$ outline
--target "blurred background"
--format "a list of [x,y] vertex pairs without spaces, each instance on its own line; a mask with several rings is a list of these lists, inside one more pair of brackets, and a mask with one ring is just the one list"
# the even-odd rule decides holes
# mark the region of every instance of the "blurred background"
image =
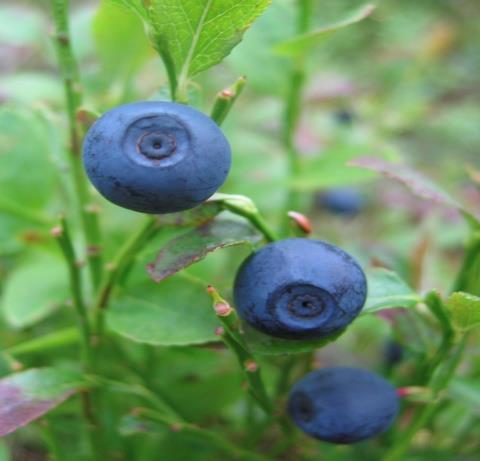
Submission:
[[[349,160],[366,155],[408,163],[472,209],[480,212],[480,51],[480,2],[476,0],[381,0],[370,18],[340,31],[313,52],[307,60],[308,76],[301,104],[302,116],[295,143],[305,163],[301,175],[292,183],[281,132],[291,61],[273,52],[275,44],[294,36],[294,0],[277,0],[246,34],[244,40],[223,63],[196,77],[190,93],[190,103],[208,113],[217,92],[233,83],[238,76],[245,75],[249,83],[223,126],[235,153],[232,173],[222,191],[250,196],[271,223],[278,226],[284,214],[288,186],[300,193],[299,210],[312,218],[315,236],[338,244],[358,257],[365,266],[382,266],[396,270],[410,286],[423,293],[432,288],[448,292],[460,262],[468,229],[457,212],[414,197],[404,186],[364,170],[345,166]],[[51,38],[51,22],[47,1],[2,0],[0,6],[0,291],[9,272],[29,252],[48,244],[51,219],[64,208],[71,193],[63,147],[67,139],[63,90]],[[127,101],[168,98],[166,75],[162,63],[149,44],[140,19],[108,1],[72,1],[71,29],[74,51],[80,67],[85,109],[100,113]],[[317,354],[320,362],[382,367],[384,350],[396,357],[388,321],[372,316],[360,318],[349,333]],[[234,271],[247,252],[240,248],[215,254],[189,270],[192,275],[201,275],[228,293]],[[53,306],[22,325],[18,313],[3,312],[1,346],[9,346],[19,334],[48,332],[63,321],[50,315]],[[120,245],[139,217],[100,200],[102,224],[108,234],[107,253]],[[478,413],[470,414],[471,400],[458,399],[450,412],[455,415],[438,421],[445,445],[460,427],[478,422]],[[333,23],[362,2],[351,0],[319,0],[314,19],[315,26]],[[170,365],[183,377],[182,365],[190,369],[181,352],[163,353],[165,370]],[[216,368],[206,351],[198,351],[195,360],[208,365],[200,375]],[[28,455],[18,454],[16,459],[46,459],[35,449]],[[154,249],[171,235],[167,232],[154,243]],[[226,374],[233,388],[238,384],[232,372]],[[200,419],[209,410],[196,408]],[[22,444],[17,450],[29,450]]]

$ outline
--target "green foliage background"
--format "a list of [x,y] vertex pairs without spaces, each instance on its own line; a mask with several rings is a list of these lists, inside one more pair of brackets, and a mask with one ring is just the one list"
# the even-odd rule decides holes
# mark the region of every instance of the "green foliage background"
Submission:
[[[245,74],[247,85],[222,127],[233,147],[233,169],[221,192],[249,196],[272,227],[294,234],[296,229],[284,219],[293,190],[296,209],[311,217],[315,237],[334,242],[357,257],[370,275],[370,293],[366,311],[340,338],[315,352],[314,365],[360,365],[387,375],[399,386],[417,386],[423,368],[434,356],[444,334],[420,300],[435,288],[446,300],[462,263],[465,245],[473,235],[459,208],[480,215],[480,128],[480,54],[478,50],[480,4],[475,0],[381,0],[369,17],[329,35],[310,38],[303,64],[306,70],[305,89],[297,101],[301,113],[294,140],[299,156],[298,172],[292,175],[284,131],[288,93],[303,45],[291,41],[296,34],[296,1],[251,2],[259,7],[250,18],[232,13],[207,33],[225,32],[228,41],[206,40],[204,55],[190,56],[182,41],[192,40],[187,23],[166,24],[161,34],[143,26],[142,19],[152,14],[137,1],[72,1],[71,30],[73,51],[80,67],[84,108],[95,115],[123,103],[145,99],[168,99],[172,85],[155,49],[171,64],[178,77],[179,97],[209,114],[217,93]],[[67,159],[68,132],[63,87],[50,34],[52,25],[47,1],[6,1],[0,5],[0,342],[0,374],[7,377],[14,370],[56,365],[65,370],[78,370],[79,335],[72,327],[75,321],[63,259],[50,232],[61,212],[71,221],[73,243],[79,251],[83,244],[79,218],[74,211],[79,197],[70,179],[71,167]],[[252,248],[248,244],[221,249],[157,285],[151,281],[145,269],[165,244],[195,226],[174,226],[166,222],[153,240],[136,255],[136,265],[120,285],[106,319],[113,353],[105,358],[105,376],[122,376],[129,390],[111,384],[104,417],[109,423],[109,442],[124,460],[212,461],[228,459],[218,444],[192,430],[176,432],[158,423],[140,421],[131,410],[144,404],[136,386],[151,388],[175,408],[182,419],[225,434],[233,443],[270,456],[279,434],[273,428],[259,444],[254,433],[262,415],[245,396],[241,374],[230,352],[222,348],[215,334],[217,321],[204,288],[211,283],[230,301],[233,274]],[[472,269],[466,294],[453,294],[446,303],[458,336],[472,330],[458,374],[440,396],[438,413],[413,439],[407,460],[476,460],[479,455],[480,362],[478,352],[479,274]],[[71,399],[54,411],[42,423],[29,426],[0,441],[0,461],[44,459],[51,435],[56,434],[69,461],[89,460],[84,424],[78,419],[79,399]],[[446,206],[416,197],[403,185],[347,163],[364,156],[407,164],[436,183],[462,205]],[[409,425],[410,409],[420,405],[411,399],[396,429],[378,440],[350,447],[335,447],[298,437],[307,460],[381,459],[395,443],[402,428]],[[107,263],[138,226],[140,216],[113,206],[91,191],[103,232],[103,254]],[[246,332],[261,365],[268,390],[273,392],[293,356],[281,354],[310,351],[321,344],[286,345]],[[317,195],[326,189],[345,185],[357,187],[367,200],[366,209],[355,218],[336,217],[318,205]],[[364,3],[350,0],[315,1],[311,29],[326,27],[351,16]],[[397,368],[386,368],[382,358],[385,342],[394,339],[405,348],[405,358]],[[383,308],[406,307],[395,324],[373,313]],[[158,1],[152,23],[165,21],[174,2]],[[266,9],[237,46],[238,33]],[[89,298],[94,291],[84,269],[82,274]],[[179,47],[172,47],[168,37],[179,33]],[[299,358],[292,376],[301,377],[303,369]],[[339,123],[341,113],[351,114],[352,123]],[[200,14],[193,2],[186,18]],[[136,4],[139,15],[124,6]],[[297,460],[295,451],[283,459]]]

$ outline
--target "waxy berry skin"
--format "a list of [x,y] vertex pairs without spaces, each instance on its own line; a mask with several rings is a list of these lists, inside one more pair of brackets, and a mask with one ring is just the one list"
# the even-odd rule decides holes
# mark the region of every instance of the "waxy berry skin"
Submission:
[[240,316],[253,327],[272,336],[289,339],[314,339],[326,337],[346,327],[359,314],[366,300],[367,286],[364,272],[353,258],[338,247],[322,241],[299,238],[292,238],[268,244],[246,259],[237,273],[234,289],[235,305]]
[[219,127],[207,116],[191,107],[175,103],[148,101],[122,105],[107,112],[95,122],[86,135],[83,150],[84,167],[91,182],[104,197],[119,206],[136,211],[153,214],[171,213],[195,207],[213,195],[226,179],[231,165],[231,152],[229,144]]
[[395,389],[390,383],[380,376],[369,371],[358,368],[340,367],[330,367],[311,372],[294,385],[290,393],[288,404],[288,412],[295,423],[302,431],[315,438],[335,444],[352,444],[376,436],[385,431],[392,425],[399,411],[399,399]]

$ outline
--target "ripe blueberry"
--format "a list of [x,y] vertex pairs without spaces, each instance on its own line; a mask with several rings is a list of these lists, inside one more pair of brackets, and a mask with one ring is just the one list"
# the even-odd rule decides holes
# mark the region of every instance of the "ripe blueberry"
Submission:
[[311,372],[294,385],[290,393],[288,404],[288,411],[295,424],[303,431],[311,436],[324,441],[339,444],[349,444],[373,437],[387,430],[393,422],[399,410],[399,399],[393,386],[387,381],[378,375],[363,369],[344,367],[330,367]]
[[353,216],[359,213],[365,207],[365,199],[356,188],[346,187],[336,188],[328,190],[318,195],[318,199],[317,201],[320,207],[325,209],[334,214],[346,216]]
[[340,248],[322,241],[294,238],[268,244],[246,260],[237,273],[234,289],[235,302],[239,315],[253,327],[273,336],[290,339],[323,338],[345,327],[358,315],[365,302],[367,289],[365,274],[355,260]]
[[118,107],[105,113],[90,129],[86,136],[83,149],[83,159],[86,172],[92,183],[105,198],[122,207],[141,212],[154,214],[175,212],[195,207],[213,194],[226,179],[231,163],[231,153],[229,144],[219,128],[209,117],[190,107],[170,102],[137,102]]

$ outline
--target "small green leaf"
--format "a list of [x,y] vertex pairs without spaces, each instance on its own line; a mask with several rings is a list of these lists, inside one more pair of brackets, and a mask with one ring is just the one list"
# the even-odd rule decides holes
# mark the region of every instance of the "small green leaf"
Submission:
[[413,194],[421,198],[439,205],[455,209],[462,213],[469,221],[478,223],[479,219],[474,212],[467,209],[461,204],[453,198],[439,186],[432,181],[410,167],[406,164],[390,162],[379,158],[371,157],[363,157],[350,160],[349,165],[374,171],[381,174],[386,177],[398,181],[410,189]]
[[66,265],[61,259],[49,253],[38,253],[26,262],[18,266],[8,277],[5,284],[0,306],[7,320],[12,326],[21,328],[29,326],[44,318],[59,307],[65,304],[68,298],[68,283]]
[[260,240],[260,236],[254,231],[252,227],[242,222],[224,219],[218,219],[209,222],[186,233],[181,235],[167,243],[162,249],[153,263],[149,264],[148,268],[150,275],[154,281],[159,282],[194,263],[202,259],[209,253],[221,248],[244,244],[251,244]]
[[318,349],[336,340],[344,333],[345,329],[333,334],[330,336],[325,338],[313,340],[291,340],[272,337],[256,330],[246,324],[245,324],[243,328],[245,332],[245,339],[248,345],[254,353],[269,355],[277,355],[301,353]]
[[0,437],[8,434],[40,417],[57,406],[69,397],[84,384],[79,375],[68,371],[50,368],[34,369],[9,376],[0,380]]
[[121,3],[127,4],[145,19],[149,26],[152,41],[165,63],[170,75],[176,75],[181,86],[188,78],[222,61],[240,41],[246,29],[250,27],[253,22],[270,4],[271,0],[149,0],[143,2],[143,10],[139,5],[139,0],[125,0]]
[[405,307],[412,307],[421,301],[421,297],[416,293],[394,272],[381,268],[376,268],[368,274],[368,294],[366,303],[361,313],[366,314],[372,313],[380,310],[392,308]]
[[150,282],[135,287],[114,300],[107,314],[108,327],[113,331],[136,342],[165,346],[199,344],[217,340],[214,329],[219,325],[210,306],[210,300],[204,288],[189,283],[183,278],[174,277],[157,285]]
[[156,218],[160,226],[186,227],[191,226],[200,226],[212,220],[222,211],[222,207],[220,203],[213,201],[207,201],[192,209],[181,212],[160,215]]
[[449,298],[446,303],[446,307],[450,313],[453,324],[455,328],[461,331],[467,331],[473,328],[480,326],[480,297],[475,296],[468,293],[460,292],[454,292]]
[[352,12],[344,19],[331,25],[325,26],[283,42],[276,45],[274,49],[278,54],[290,56],[297,56],[307,53],[310,49],[323,43],[339,30],[361,21],[370,15],[374,11],[375,6],[371,4],[366,4]]

